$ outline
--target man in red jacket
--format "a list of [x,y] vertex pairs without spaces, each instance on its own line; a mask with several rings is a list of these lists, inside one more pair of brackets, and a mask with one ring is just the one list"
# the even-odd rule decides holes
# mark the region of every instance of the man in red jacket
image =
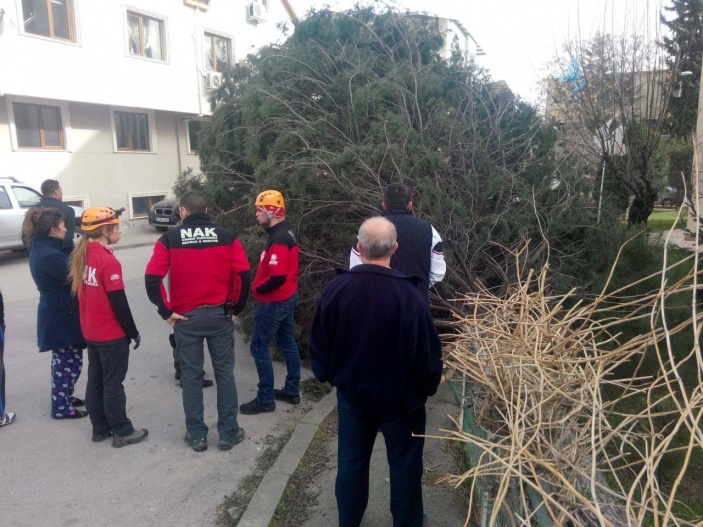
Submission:
[[[237,395],[234,377],[234,345],[233,318],[241,312],[248,298],[250,280],[250,268],[245,252],[238,239],[229,231],[215,225],[207,214],[206,198],[201,191],[191,191],[181,196],[179,209],[183,224],[165,234],[157,242],[146,270],[145,282],[149,298],[158,308],[159,315],[174,329],[176,352],[182,371],[183,402],[187,432],[183,440],[197,452],[206,451],[208,428],[203,419],[203,399],[202,388],[204,353],[203,340],[207,339],[217,387],[219,450],[228,450],[244,439],[244,432],[237,422]],[[168,301],[162,281],[170,272],[170,293]]]
[[[254,317],[254,326],[250,350],[255,362],[259,378],[257,398],[240,406],[241,413],[251,415],[275,410],[275,400],[284,401],[294,405],[299,403],[300,363],[299,349],[294,337],[294,309],[297,302],[298,246],[294,233],[285,220],[285,204],[282,194],[275,190],[266,190],[256,197],[256,220],[268,232],[268,239],[260,258],[252,289],[253,296],[259,302]],[[274,389],[274,377],[268,343],[274,338],[285,353],[287,374],[283,389]]]

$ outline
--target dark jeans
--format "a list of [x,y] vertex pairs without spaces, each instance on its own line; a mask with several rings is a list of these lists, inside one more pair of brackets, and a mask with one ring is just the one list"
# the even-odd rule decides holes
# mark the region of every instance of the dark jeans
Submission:
[[214,371],[217,389],[218,431],[220,441],[233,441],[239,429],[237,418],[238,401],[234,373],[235,360],[233,322],[225,315],[223,306],[198,308],[183,314],[189,319],[177,321],[174,331],[177,358],[181,368],[182,394],[186,428],[190,437],[194,439],[207,438],[208,428],[204,421],[203,395],[202,390],[204,355],[204,340],[206,340]]
[[126,397],[123,384],[128,369],[129,357],[129,339],[124,338],[105,342],[88,342],[88,374],[85,403],[91,420],[94,435],[102,435],[111,432],[119,436],[125,436],[135,432],[131,421],[126,414]]
[[412,437],[411,433],[424,434],[426,418],[424,406],[408,414],[385,416],[363,411],[347,402],[342,394],[338,391],[339,430],[338,435],[338,469],[335,491],[338,506],[340,527],[359,527],[368,503],[369,491],[369,466],[377,431],[381,431],[385,440],[390,473],[391,501],[390,505],[394,527],[422,527],[423,509],[421,480],[423,471],[423,459],[424,437]]
[[300,354],[294,335],[294,322],[293,315],[298,296],[297,291],[289,299],[279,302],[273,302],[261,303],[257,306],[254,317],[254,325],[250,349],[251,354],[254,359],[259,379],[257,395],[257,399],[263,403],[274,403],[274,374],[269,349],[270,342],[275,337],[278,345],[284,350],[287,369],[287,374],[284,386],[285,393],[298,396],[300,379]]

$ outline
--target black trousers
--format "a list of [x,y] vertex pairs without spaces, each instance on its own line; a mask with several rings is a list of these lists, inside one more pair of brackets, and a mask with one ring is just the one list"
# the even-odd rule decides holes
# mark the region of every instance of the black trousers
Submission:
[[371,455],[378,431],[382,432],[385,440],[390,474],[391,509],[394,527],[421,527],[423,519],[422,480],[424,438],[412,436],[425,433],[426,415],[424,406],[411,412],[394,415],[379,415],[365,411],[348,402],[339,389],[337,393],[339,422],[338,435],[338,469],[335,490],[338,508],[340,527],[358,527],[361,523],[369,499],[369,472]]
[[135,431],[131,421],[126,414],[126,397],[123,384],[128,369],[129,355],[129,339],[124,338],[105,342],[88,342],[88,378],[86,388],[86,406],[93,428],[93,435],[106,434],[112,431],[115,435],[126,436]]

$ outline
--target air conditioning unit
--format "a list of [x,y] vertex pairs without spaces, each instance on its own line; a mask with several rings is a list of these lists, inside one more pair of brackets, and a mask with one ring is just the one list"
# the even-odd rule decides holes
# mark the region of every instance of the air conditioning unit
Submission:
[[248,14],[248,20],[251,21],[261,22],[264,21],[265,9],[263,5],[257,2],[253,2],[247,6]]
[[222,83],[222,74],[218,72],[210,71],[206,73],[206,88],[209,90],[214,90],[220,87]]

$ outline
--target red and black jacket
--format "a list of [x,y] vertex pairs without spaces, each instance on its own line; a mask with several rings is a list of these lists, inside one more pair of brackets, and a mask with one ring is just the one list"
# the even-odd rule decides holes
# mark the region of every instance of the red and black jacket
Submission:
[[[206,213],[194,213],[185,218],[183,225],[166,233],[158,240],[146,269],[145,282],[148,297],[157,307],[161,318],[168,319],[174,311],[180,315],[199,307],[220,305],[229,300],[234,300],[234,315],[240,313],[244,307],[248,298],[251,276],[250,268],[244,249],[233,233],[215,225]],[[170,271],[168,299],[162,280]]]
[[266,228],[268,235],[267,243],[261,254],[253,286],[253,297],[260,302],[277,302],[287,300],[297,291],[297,283],[299,262],[298,245],[295,236],[285,220],[272,227]]

